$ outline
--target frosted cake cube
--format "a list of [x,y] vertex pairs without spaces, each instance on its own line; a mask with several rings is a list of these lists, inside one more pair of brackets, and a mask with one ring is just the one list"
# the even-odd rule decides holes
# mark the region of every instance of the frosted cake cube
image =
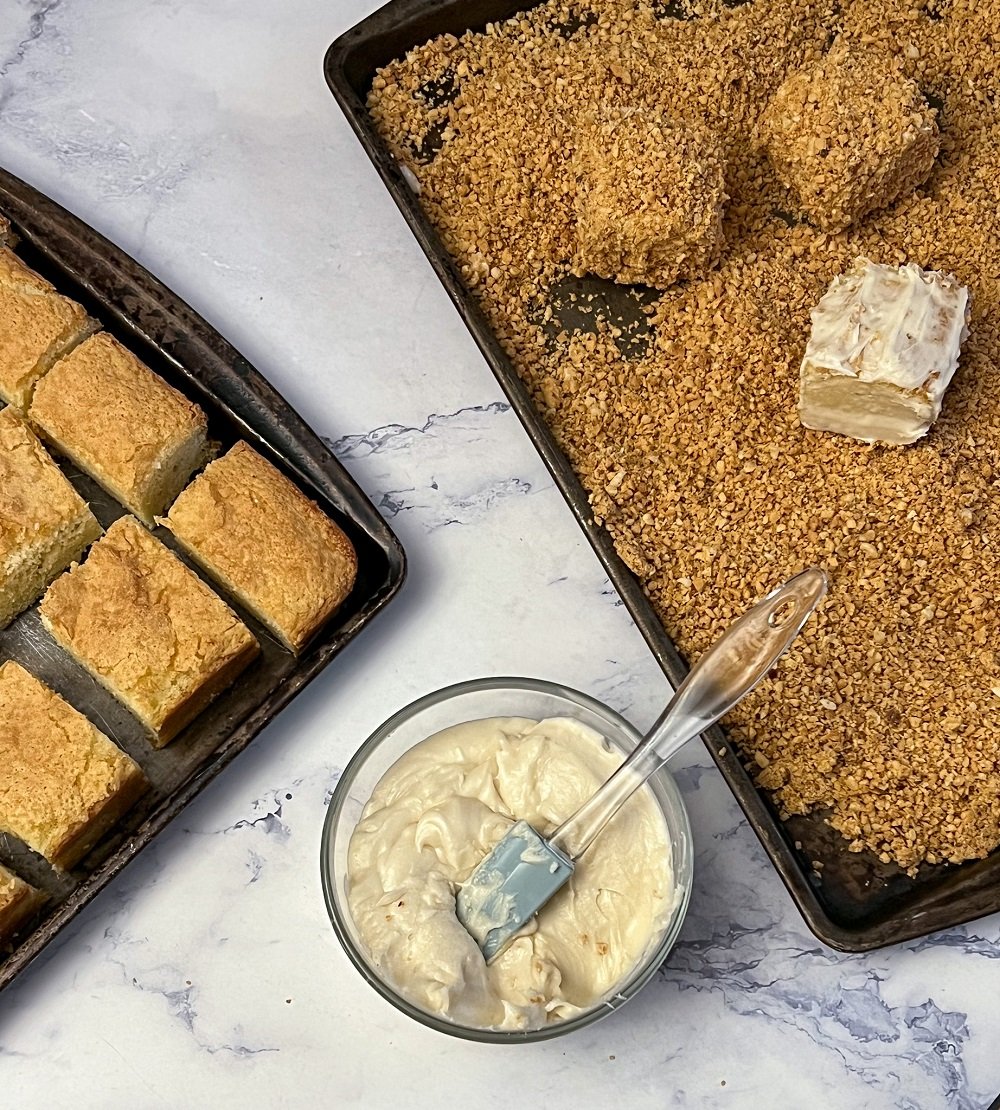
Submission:
[[923,270],[912,263],[898,267],[880,265],[860,257],[846,273],[836,278],[812,312],[812,329],[800,370],[799,416],[804,427],[837,432],[869,443],[910,444],[925,434],[940,414],[943,398],[958,366],[961,345],[968,333],[969,291],[950,274]]

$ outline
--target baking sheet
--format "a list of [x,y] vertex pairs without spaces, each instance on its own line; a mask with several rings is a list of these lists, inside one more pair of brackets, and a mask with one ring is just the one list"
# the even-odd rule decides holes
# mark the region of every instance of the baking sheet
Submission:
[[[140,801],[70,873],[61,874],[15,839],[0,833],[0,859],[46,895],[45,905],[0,957],[0,988],[8,984],[83,907],[134,856],[334,658],[396,594],[405,576],[405,555],[394,535],[336,458],[280,395],[205,321],[129,257],[74,216],[0,168],[0,213],[9,218],[19,239],[17,254],[67,295],[81,303],[115,337],[207,412],[210,435],[224,450],[242,438],[276,465],[343,528],[358,552],[358,577],[350,597],[297,658],[215,584],[211,586],[237,611],[261,643],[262,655],[167,748],[153,749],[138,721],[52,641],[42,628],[35,605],[0,634],[0,661],[16,659],[63,695],[139,762],[152,786]],[[106,527],[125,510],[79,470],[61,460],[65,472]],[[159,527],[154,534],[176,551],[171,533]]]
[[[364,107],[376,69],[443,32],[459,35],[505,19],[532,4],[515,0],[393,0],[339,38],[329,49],[324,64],[328,85],[481,349],[662,668],[676,685],[687,670],[637,581],[618,556],[608,533],[593,521],[587,495],[531,401],[526,390],[426,217]],[[926,866],[912,879],[893,864],[882,864],[872,853],[848,853],[846,839],[827,825],[821,811],[782,822],[767,794],[755,787],[735,747],[720,728],[710,729],[704,742],[814,935],[842,951],[865,951],[931,933],[1000,909],[1000,849],[985,859],[956,866]],[[574,288],[555,293],[554,299],[571,304],[571,293],[594,293],[607,316],[623,322],[628,342],[642,345],[641,313],[637,317],[634,291],[595,279],[575,279]],[[591,331],[592,319],[580,313],[578,319],[559,323]],[[668,2],[660,6],[663,18],[677,18],[684,10]]]

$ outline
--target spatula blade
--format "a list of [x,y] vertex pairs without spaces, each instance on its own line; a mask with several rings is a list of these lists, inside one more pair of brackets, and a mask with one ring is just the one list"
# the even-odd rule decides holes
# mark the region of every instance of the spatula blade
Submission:
[[527,821],[516,822],[479,865],[458,891],[456,905],[458,918],[476,941],[488,962],[496,958],[512,938],[569,879],[574,870],[574,864],[565,854],[545,840]]

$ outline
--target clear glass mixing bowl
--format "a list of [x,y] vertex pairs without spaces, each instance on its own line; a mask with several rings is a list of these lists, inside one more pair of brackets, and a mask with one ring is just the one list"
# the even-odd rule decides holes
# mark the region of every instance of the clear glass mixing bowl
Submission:
[[335,932],[346,952],[366,981],[394,1006],[426,1026],[464,1039],[490,1043],[529,1043],[563,1035],[613,1013],[633,997],[660,967],[678,936],[689,901],[693,867],[692,837],[685,807],[672,775],[662,769],[649,782],[664,817],[669,834],[675,894],[671,917],[657,943],[651,944],[647,954],[611,994],[597,1001],[591,1009],[568,1020],[525,1031],[488,1029],[466,1026],[421,1010],[400,994],[370,963],[366,948],[352,918],[345,889],[350,839],[364,807],[384,773],[410,748],[443,729],[463,722],[493,717],[572,717],[596,730],[625,753],[640,741],[641,735],[615,711],[581,692],[542,680],[503,677],[471,680],[426,695],[394,714],[372,734],[347,765],[332,796],[322,834],[321,875],[325,899]]

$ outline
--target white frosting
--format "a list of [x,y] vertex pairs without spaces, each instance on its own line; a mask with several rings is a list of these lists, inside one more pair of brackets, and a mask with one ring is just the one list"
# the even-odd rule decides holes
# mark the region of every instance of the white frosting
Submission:
[[968,333],[969,293],[951,274],[924,271],[912,263],[899,267],[884,266],[860,257],[846,273],[836,278],[811,314],[812,329],[801,368],[800,415],[805,426],[836,431],[870,442],[909,443],[923,435],[940,413],[942,400],[958,366],[961,345]]
[[609,777],[623,757],[592,730],[571,719],[492,718],[451,727],[418,744],[393,765],[378,784],[353,835],[349,851],[348,898],[351,912],[375,969],[407,999],[425,1011],[472,1027],[528,1030],[587,1011],[612,992],[664,933],[676,895],[670,868],[669,838],[663,816],[648,786],[633,797],[578,862],[572,879],[489,967],[477,945],[455,916],[455,891],[519,817],[547,836]]

